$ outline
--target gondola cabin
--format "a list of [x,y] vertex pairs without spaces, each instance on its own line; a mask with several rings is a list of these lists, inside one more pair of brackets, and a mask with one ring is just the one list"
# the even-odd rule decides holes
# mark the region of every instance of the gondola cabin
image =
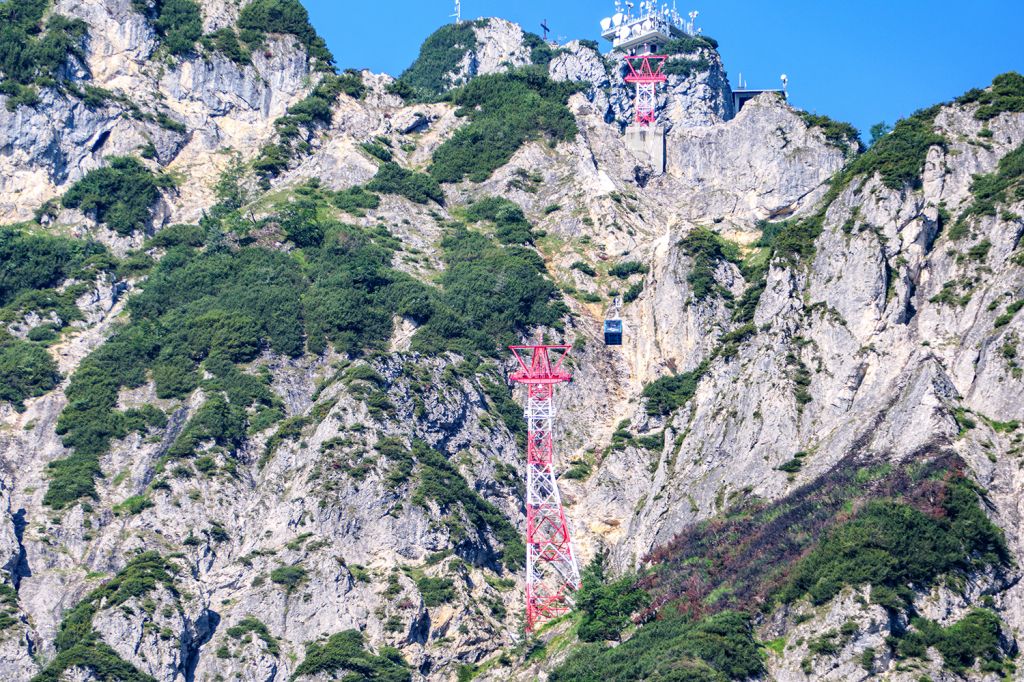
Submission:
[[623,337],[623,323],[621,319],[609,319],[604,321],[604,338],[606,346],[621,346]]

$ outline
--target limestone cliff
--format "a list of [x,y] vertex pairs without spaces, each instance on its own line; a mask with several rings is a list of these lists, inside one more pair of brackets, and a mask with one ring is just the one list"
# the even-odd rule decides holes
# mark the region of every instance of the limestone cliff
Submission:
[[[541,49],[516,25],[497,19],[471,24],[473,47],[457,55],[447,86],[533,64],[557,82],[583,83],[567,104],[579,133],[563,141],[529,140],[485,180],[442,183],[442,196],[421,202],[381,189],[379,200],[340,214],[344,192],[369,186],[386,166],[421,172],[469,122],[449,101],[413,101],[385,74],[345,74],[359,86],[333,92],[326,117],[298,108],[332,75],[296,35],[269,32],[246,59],[234,59],[212,40],[172,56],[149,16],[130,0],[54,2],[53,11],[86,22],[85,57],[70,82],[104,89],[97,101],[68,88],[42,88],[36,105],[0,108],[0,215],[7,223],[39,217],[34,232],[99,240],[118,258],[179,259],[181,244],[150,239],[175,223],[210,225],[226,208],[224,178],[233,180],[232,226],[203,247],[235,254],[253,246],[286,256],[310,278],[313,269],[282,216],[304,198],[330,192],[331,219],[394,245],[386,267],[434,287],[448,269],[443,240],[481,199],[499,196],[522,207],[544,269],[568,308],[559,322],[521,333],[571,343],[574,381],[558,393],[561,481],[582,564],[607,551],[614,571],[627,574],[680,535],[759,505],[784,507],[842,472],[902,470],[943,455],[985,492],[987,516],[1004,531],[1012,562],[913,592],[915,612],[946,627],[981,605],[999,616],[1000,657],[1014,655],[1024,609],[1017,565],[1021,561],[1020,368],[1024,196],[1008,162],[1024,143],[1024,115],[1010,108],[980,119],[981,95],[942,106],[917,122],[933,138],[905,183],[771,94],[736,113],[718,52],[706,47],[672,78],[659,108],[669,126],[667,172],[652,177],[621,141],[632,104],[618,60],[583,41]],[[542,635],[549,651],[536,656],[522,646],[522,571],[508,556],[523,519],[516,410],[504,382],[508,363],[459,351],[429,352],[414,344],[425,322],[397,309],[387,345],[367,354],[339,351],[340,343],[289,355],[263,346],[238,363],[239,372],[270,391],[265,406],[278,420],[257,426],[255,414],[230,444],[197,436],[192,457],[175,459],[172,451],[202,417],[220,376],[206,366],[184,396],[167,397],[149,369],[134,386],[114,386],[118,412],[155,407],[163,418],[117,436],[97,457],[96,493],[59,506],[45,501],[59,463],[74,455],[61,419],[77,369],[144,311],[130,303],[156,287],[144,266],[112,268],[103,278],[62,281],[81,311],[46,348],[62,376],[59,385],[18,405],[0,400],[0,570],[14,597],[0,600],[0,677],[19,680],[57,669],[62,680],[99,680],[94,655],[162,681],[329,679],[345,669],[306,665],[347,630],[362,632],[366,666],[397,666],[386,647],[395,647],[415,680],[450,680],[474,670],[481,679],[545,679],[565,657],[573,634],[565,623]],[[754,611],[757,641],[783,643],[765,650],[763,679],[921,679],[996,679],[979,664],[952,671],[938,652],[909,665],[892,642],[910,625],[857,585],[818,605],[800,602]],[[119,235],[91,213],[55,201],[109,157],[133,154],[176,179],[152,205],[145,229]],[[247,2],[201,1],[202,32],[233,31]],[[626,345],[604,348],[599,327],[611,300],[625,293]],[[21,341],[62,313],[52,307],[4,316],[5,331]],[[645,386],[689,372],[692,393],[661,411]],[[1008,179],[987,210],[978,209],[978,176]],[[269,146],[290,144],[293,153],[272,172],[260,173]],[[459,503],[426,486],[424,470],[440,478]],[[726,246],[716,257],[698,248],[698,236]],[[81,635],[89,654],[67,642],[67,633]],[[840,632],[824,647],[815,637]]]

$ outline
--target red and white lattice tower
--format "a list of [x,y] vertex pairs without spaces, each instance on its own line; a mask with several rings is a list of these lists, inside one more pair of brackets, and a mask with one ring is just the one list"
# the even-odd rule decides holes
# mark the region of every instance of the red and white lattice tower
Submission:
[[512,381],[525,384],[529,392],[525,413],[528,427],[527,458],[526,513],[527,517],[526,538],[527,569],[526,584],[527,630],[532,631],[540,624],[565,613],[573,606],[573,593],[579,589],[580,575],[572,544],[569,525],[562,506],[554,469],[554,450],[553,427],[554,412],[553,395],[555,385],[571,380],[571,374],[562,366],[571,346],[549,346],[510,346],[520,366],[511,376]]
[[667,56],[661,55],[644,54],[642,55],[629,55],[625,57],[630,72],[625,78],[626,82],[635,84],[636,88],[636,124],[646,126],[656,123],[657,85],[666,82],[667,76],[662,72]]

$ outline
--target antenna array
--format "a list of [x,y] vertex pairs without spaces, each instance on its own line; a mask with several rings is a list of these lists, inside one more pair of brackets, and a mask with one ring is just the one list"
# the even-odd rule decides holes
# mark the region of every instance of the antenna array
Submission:
[[700,31],[694,26],[698,11],[689,12],[689,22],[679,12],[674,1],[670,6],[667,0],[641,0],[638,4],[628,0],[615,0],[615,13],[601,21],[602,36],[613,43],[615,48],[625,50],[645,43],[658,42],[664,43],[680,32],[689,35],[695,35]]

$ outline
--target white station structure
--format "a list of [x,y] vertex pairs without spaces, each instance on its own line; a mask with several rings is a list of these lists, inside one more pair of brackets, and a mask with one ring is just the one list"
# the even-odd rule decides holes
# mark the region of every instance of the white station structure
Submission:
[[615,4],[616,14],[601,21],[602,36],[611,43],[615,49],[640,54],[655,54],[658,48],[680,34],[696,35],[694,24],[699,12],[694,11],[688,15],[689,21],[676,10],[675,2],[671,7],[665,0],[660,4],[652,0],[641,0],[638,7],[631,1],[617,0]]

